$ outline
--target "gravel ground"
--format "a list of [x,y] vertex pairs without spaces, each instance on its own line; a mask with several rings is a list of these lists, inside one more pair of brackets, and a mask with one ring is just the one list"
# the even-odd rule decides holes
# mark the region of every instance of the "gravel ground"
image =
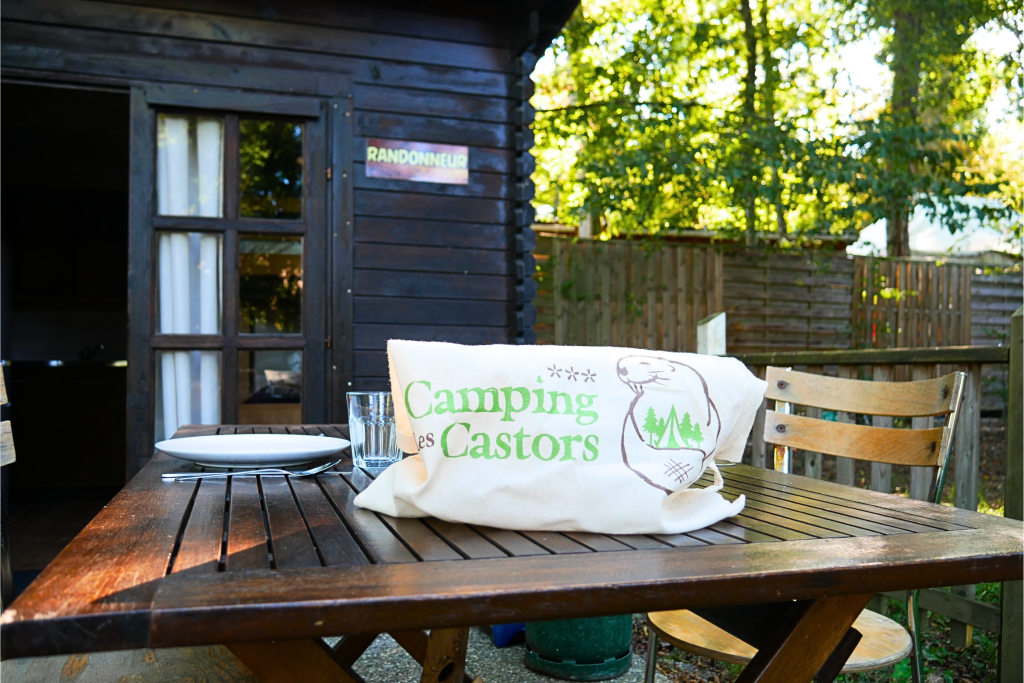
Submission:
[[[480,676],[485,683],[556,683],[562,680],[540,675],[525,668],[525,645],[521,644],[499,649],[493,646],[490,636],[482,628],[471,628],[467,659],[467,670],[473,676]],[[419,680],[422,669],[390,636],[381,635],[352,667],[369,683],[413,683]],[[616,683],[641,683],[643,679],[644,657],[634,655],[630,671],[615,679]],[[657,683],[668,683],[668,679],[660,674],[656,678]]]

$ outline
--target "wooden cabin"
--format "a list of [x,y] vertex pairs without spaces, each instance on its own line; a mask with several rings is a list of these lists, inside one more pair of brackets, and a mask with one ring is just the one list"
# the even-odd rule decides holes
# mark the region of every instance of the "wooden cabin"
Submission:
[[377,2],[198,0],[4,0],[2,7],[2,350],[19,450],[15,485],[115,486],[130,478],[153,451],[153,444],[187,423],[325,423],[346,421],[346,391],[389,389],[385,344],[390,337],[467,343],[533,343],[533,256],[531,70],[579,0]]

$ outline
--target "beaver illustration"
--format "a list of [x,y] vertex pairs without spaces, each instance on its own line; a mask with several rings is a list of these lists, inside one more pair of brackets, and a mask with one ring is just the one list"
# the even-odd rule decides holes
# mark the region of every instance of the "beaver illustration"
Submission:
[[626,466],[648,484],[667,493],[688,486],[700,476],[713,455],[721,433],[720,415],[710,396],[707,383],[701,374],[690,365],[656,356],[632,355],[618,359],[617,375],[635,394],[624,417],[621,439],[622,458]]

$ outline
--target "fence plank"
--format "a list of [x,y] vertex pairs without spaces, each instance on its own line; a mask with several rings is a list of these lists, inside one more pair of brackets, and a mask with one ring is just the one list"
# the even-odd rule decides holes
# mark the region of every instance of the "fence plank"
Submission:
[[566,332],[567,322],[564,310],[566,305],[563,290],[565,283],[566,260],[562,252],[568,244],[561,240],[554,240],[552,252],[553,270],[554,314],[554,344],[559,345],[566,345]]
[[[822,471],[822,454],[811,451],[804,451],[804,472],[805,476],[817,479],[821,479]],[[816,407],[806,406],[806,416],[810,418],[821,419],[822,415],[822,410]],[[812,365],[807,367],[807,372],[811,374],[824,374],[824,367],[820,365]]]
[[[763,398],[755,416],[754,425],[752,430],[751,463],[753,467],[766,467],[768,463],[766,458],[767,446],[764,440],[764,431],[765,415],[767,407],[767,400]],[[766,366],[755,366],[750,369],[757,377],[763,380],[766,374]]]
[[[911,467],[910,497],[919,500],[928,500],[931,488],[935,475],[935,468],[929,467]],[[914,381],[926,380],[938,376],[936,366],[914,365],[912,369],[912,377]],[[913,429],[931,429],[934,425],[934,417],[914,417],[911,425]]]
[[658,293],[658,279],[657,265],[660,260],[658,251],[653,254],[646,252],[645,267],[646,279],[645,283],[646,295],[646,349],[659,349],[659,321],[657,313]]
[[718,250],[714,249],[708,249],[705,253],[711,257],[714,270],[714,275],[712,279],[715,288],[714,305],[714,313],[725,311],[724,296],[724,261],[722,253]]
[[895,279],[893,285],[898,291],[896,307],[896,328],[895,333],[896,347],[901,348],[908,346],[906,339],[907,335],[907,298],[906,293],[908,289],[907,282],[907,274],[909,270],[909,263],[896,261],[892,264],[895,272]]
[[[1019,520],[1024,519],[1024,494],[1021,483],[1024,473],[1024,374],[1024,308],[1018,308],[1011,318],[1009,407],[1007,419],[1007,448],[1005,502],[1004,513],[1006,517]],[[1024,680],[1024,652],[1020,646],[1024,635],[1024,581],[1003,582],[1001,595],[1002,609],[999,671],[1000,683],[1008,683]]]
[[[871,490],[887,493],[891,492],[891,465],[882,463],[871,462]],[[880,381],[891,382],[894,378],[894,365],[874,365],[872,377],[873,381]],[[893,418],[889,416],[872,416],[872,426],[876,427],[893,428]]]
[[660,254],[660,264],[661,270],[660,281],[660,318],[662,329],[661,349],[672,351],[678,350],[675,345],[674,334],[674,308],[671,303],[674,296],[674,280],[672,268],[674,262],[673,255],[675,248],[671,247],[662,250]]
[[601,285],[601,346],[611,346],[611,245],[603,244],[600,251]]
[[[837,477],[837,482],[844,485],[855,486],[855,460],[843,457],[837,457],[836,461]],[[857,367],[853,365],[840,365],[838,369],[838,377],[846,379],[857,379]],[[851,424],[855,423],[855,416],[851,413],[841,411],[837,415],[837,421],[839,422]]]
[[973,303],[971,278],[975,270],[973,266],[964,266],[961,276],[961,299],[962,317],[960,341],[960,345],[967,345],[971,344],[972,327],[972,320],[974,308]]
[[954,479],[955,489],[954,504],[957,508],[976,511],[978,506],[978,475],[980,444],[980,408],[981,386],[981,366],[977,364],[970,364],[960,368],[968,374],[956,432],[954,455]]
[[692,286],[694,262],[694,250],[686,248],[679,277],[680,285],[682,317],[686,336],[686,352],[696,352],[696,321],[693,309],[693,291]]
[[597,299],[596,282],[595,278],[597,269],[591,265],[598,263],[598,251],[600,242],[590,242],[587,246],[585,252],[580,252],[586,254],[583,264],[585,287],[585,324],[586,328],[585,345],[591,346],[599,343],[599,319],[600,312]]

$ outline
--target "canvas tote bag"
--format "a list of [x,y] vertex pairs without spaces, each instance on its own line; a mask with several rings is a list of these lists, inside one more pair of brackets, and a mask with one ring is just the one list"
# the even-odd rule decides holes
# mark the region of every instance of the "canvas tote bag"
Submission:
[[[354,500],[357,506],[398,517],[432,516],[445,520],[512,529],[636,533],[679,533],[698,529],[741,512],[745,497],[729,502],[718,493],[723,483],[713,459],[738,462],[767,385],[734,359],[690,354],[617,348],[546,346],[467,346],[445,343],[390,340],[388,350],[399,448],[414,455],[388,468]],[[702,489],[690,487],[709,468],[715,484]]]

